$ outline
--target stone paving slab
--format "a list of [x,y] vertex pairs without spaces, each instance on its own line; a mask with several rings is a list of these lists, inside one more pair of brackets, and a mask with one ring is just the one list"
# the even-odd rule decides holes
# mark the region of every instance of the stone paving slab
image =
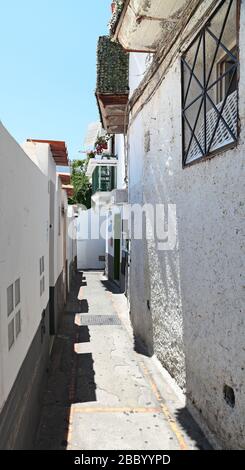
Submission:
[[[157,412],[151,413],[146,411],[136,412],[130,412],[126,411],[122,412],[114,410],[112,413],[109,408],[107,411],[91,413],[74,412],[72,416],[71,427],[68,440],[68,450],[75,450],[81,449],[92,450],[118,450],[122,449],[127,450],[161,450],[165,449],[172,450],[179,448],[177,439],[168,428],[163,421],[161,412]],[[83,432],[86,427],[86,433]]]
[[[36,441],[36,449],[63,449],[102,450],[111,449],[162,450],[207,449],[211,447],[186,409],[184,400],[161,366],[157,366],[154,360],[135,353],[132,329],[130,323],[125,296],[118,293],[114,286],[107,281],[100,272],[87,272],[76,274],[63,318],[59,333],[55,340],[51,358],[48,382],[43,398],[42,415]],[[118,318],[117,325],[107,321],[108,318]],[[98,315],[103,321],[98,322]],[[87,321],[88,315],[91,321]]]

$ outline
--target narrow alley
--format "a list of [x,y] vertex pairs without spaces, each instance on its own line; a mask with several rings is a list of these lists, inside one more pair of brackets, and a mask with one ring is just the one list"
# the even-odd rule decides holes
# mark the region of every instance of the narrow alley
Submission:
[[126,449],[163,450],[208,449],[210,446],[184,406],[184,400],[171,379],[161,372],[154,360],[136,353],[133,349],[133,339],[125,296],[117,292],[117,287],[107,281],[102,272],[96,271],[78,272],[74,277],[72,287],[59,332],[55,341],[51,358],[48,382],[43,398],[42,414],[35,449],[40,450],[48,449],[89,450]]

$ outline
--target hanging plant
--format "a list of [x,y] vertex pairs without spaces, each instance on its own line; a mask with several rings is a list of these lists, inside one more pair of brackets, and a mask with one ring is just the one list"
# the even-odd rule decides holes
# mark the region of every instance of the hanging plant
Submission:
[[88,159],[95,158],[96,154],[94,151],[91,151],[87,153],[87,157]]
[[98,137],[95,143],[96,154],[101,155],[104,151],[108,149],[108,142],[111,138],[111,135],[109,134],[104,135],[106,136],[102,136]]
[[112,3],[112,15],[111,19],[108,24],[109,30],[112,35],[115,26],[122,10],[123,9],[124,1],[125,0],[114,0]]

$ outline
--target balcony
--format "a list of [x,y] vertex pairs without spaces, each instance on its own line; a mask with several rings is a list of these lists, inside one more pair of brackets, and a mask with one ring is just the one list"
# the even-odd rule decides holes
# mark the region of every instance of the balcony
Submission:
[[112,167],[106,166],[97,166],[94,171],[92,177],[92,194],[95,194],[97,192],[111,192],[116,186],[116,167],[110,166]]
[[145,52],[156,52],[159,41],[163,40],[173,29],[177,28],[183,17],[183,13],[190,1],[191,0],[179,0],[175,1],[171,0],[125,0],[122,10],[118,15],[117,19],[112,29],[112,33],[122,46],[126,51]]
[[112,191],[116,188],[117,166],[118,162],[116,158],[104,158],[106,157],[98,159],[94,158],[90,158],[88,165],[86,174],[88,177],[92,185],[92,199],[94,203],[108,204],[111,200]]
[[129,93],[129,57],[118,43],[112,42],[109,36],[103,36],[99,38],[97,50],[97,77],[96,96],[100,114],[102,125],[106,132],[112,134],[123,134],[126,130],[128,122],[126,113]]

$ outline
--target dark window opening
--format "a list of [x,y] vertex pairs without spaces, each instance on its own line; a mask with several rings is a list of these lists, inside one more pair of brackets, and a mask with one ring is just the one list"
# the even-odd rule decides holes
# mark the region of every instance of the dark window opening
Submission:
[[[218,98],[218,102],[223,100],[227,94],[229,95],[237,90],[238,80],[238,73],[237,68],[233,71],[233,66],[234,62],[233,62],[228,54],[225,54],[224,58],[218,63],[217,68],[217,79],[219,79],[218,84],[218,90],[217,94]],[[238,48],[234,47],[231,52],[237,60],[237,49]],[[220,77],[224,76],[224,79],[220,78]]]
[[223,394],[224,394],[224,398],[227,404],[233,408],[235,405],[235,394],[233,388],[227,385],[224,385]]
[[183,165],[187,165],[213,154],[227,146],[236,144],[238,129],[238,63],[237,30],[237,18],[238,0],[223,0],[182,57],[182,109],[183,131]]

